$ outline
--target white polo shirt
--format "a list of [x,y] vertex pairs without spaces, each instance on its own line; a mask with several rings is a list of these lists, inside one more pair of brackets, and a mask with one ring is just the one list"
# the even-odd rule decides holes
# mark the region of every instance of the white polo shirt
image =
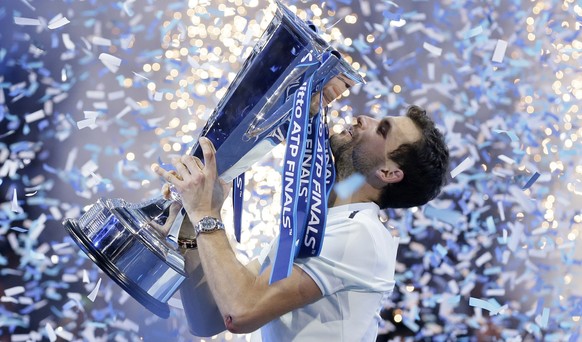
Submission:
[[[294,261],[316,282],[324,296],[316,302],[290,312],[268,323],[260,329],[260,337],[256,331],[253,335],[253,341],[302,341],[375,341],[378,327],[376,319],[383,295],[391,293],[395,284],[394,278],[398,239],[392,236],[378,218],[379,208],[374,202],[344,205],[330,208],[328,212],[326,231],[320,256]],[[276,250],[272,244],[259,257],[263,270],[273,262]]]

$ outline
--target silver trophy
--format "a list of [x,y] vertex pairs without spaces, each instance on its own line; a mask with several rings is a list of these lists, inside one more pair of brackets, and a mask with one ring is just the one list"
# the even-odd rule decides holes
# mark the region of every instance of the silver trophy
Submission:
[[[345,89],[363,81],[360,75],[326,42],[318,35],[314,28],[300,19],[281,3],[277,1],[278,8],[274,17],[217,106],[201,133],[212,141],[216,149],[217,170],[221,178],[228,182],[247,170],[284,139],[291,110],[294,94],[300,85],[299,79],[305,71],[300,62],[309,52],[322,63],[315,73],[313,93],[321,91],[328,82],[333,82]],[[156,315],[166,319],[169,315],[169,308],[167,302],[178,289],[185,278],[184,261],[176,246],[176,240],[184,215],[184,210],[176,210],[177,204],[160,196],[142,203],[133,204],[120,199],[100,199],[78,219],[66,219],[63,223],[74,240],[89,257],[111,278],[135,299]],[[191,149],[193,155],[202,156],[201,149],[197,142]],[[162,235],[160,227],[171,227],[169,236]]]

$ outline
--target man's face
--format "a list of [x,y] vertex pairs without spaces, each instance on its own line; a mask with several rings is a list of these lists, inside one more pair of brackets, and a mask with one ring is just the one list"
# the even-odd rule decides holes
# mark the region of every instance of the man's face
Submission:
[[331,136],[330,143],[335,159],[338,180],[344,179],[356,172],[360,173],[367,178],[371,176],[380,168],[392,167],[394,163],[388,159],[388,155],[402,144],[415,142],[421,139],[421,132],[410,118],[405,116],[387,117],[380,120],[365,116],[358,116],[354,121],[353,125],[340,133]]

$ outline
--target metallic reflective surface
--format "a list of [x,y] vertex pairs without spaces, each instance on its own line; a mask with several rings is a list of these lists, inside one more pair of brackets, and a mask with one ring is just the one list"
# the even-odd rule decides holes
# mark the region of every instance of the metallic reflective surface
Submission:
[[[100,200],[78,220],[65,220],[64,224],[75,241],[99,267],[133,297],[155,314],[165,318],[169,316],[169,309],[166,303],[177,290],[185,277],[183,256],[158,233],[156,225],[165,219],[169,213],[169,207],[163,207],[168,201],[158,199],[144,203],[140,206],[132,205],[122,200]],[[147,216],[157,210],[157,214],[151,217]]]

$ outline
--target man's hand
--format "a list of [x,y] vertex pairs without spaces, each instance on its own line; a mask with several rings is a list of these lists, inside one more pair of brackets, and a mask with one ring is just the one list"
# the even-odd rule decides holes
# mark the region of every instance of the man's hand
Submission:
[[[336,99],[346,90],[349,88],[349,84],[348,84],[339,76],[337,76],[332,79],[324,86],[323,91],[323,107],[327,106]],[[319,106],[320,92],[318,92],[313,95],[311,99],[310,110],[311,115],[317,114],[319,110]]]
[[197,158],[190,155],[184,155],[172,162],[177,172],[170,172],[166,171],[158,165],[154,163],[153,170],[171,184],[173,185],[182,198],[182,203],[192,220],[198,220],[205,216],[220,217],[220,211],[225,200],[228,194],[229,185],[219,178],[217,174],[215,152],[215,148],[209,139],[202,137],[200,141],[204,157],[204,163]]

